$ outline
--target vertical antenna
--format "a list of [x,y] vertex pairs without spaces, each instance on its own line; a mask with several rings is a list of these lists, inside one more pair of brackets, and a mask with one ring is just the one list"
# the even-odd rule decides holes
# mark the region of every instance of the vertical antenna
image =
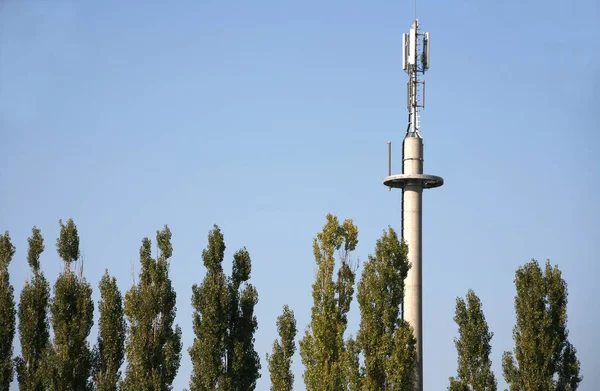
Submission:
[[414,18],[416,21],[417,17],[417,0],[415,0],[414,5],[414,10],[415,14]]
[[[418,19],[415,18],[410,30],[409,34],[403,34],[403,68],[409,76],[409,80],[407,83],[407,98],[408,126],[407,133],[412,133],[413,136],[420,137],[419,111],[424,109],[424,92],[425,82],[420,80],[419,76],[424,74],[429,68],[429,33],[419,33]],[[416,11],[416,0],[415,2],[415,13]]]
[[[391,158],[391,142],[389,141],[387,142],[388,146],[388,176],[391,176],[391,165],[392,167]],[[388,187],[388,191],[391,191],[391,187]]]

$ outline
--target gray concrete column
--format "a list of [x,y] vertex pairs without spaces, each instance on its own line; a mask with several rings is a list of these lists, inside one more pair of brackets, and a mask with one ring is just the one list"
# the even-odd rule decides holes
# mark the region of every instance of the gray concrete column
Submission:
[[[423,352],[422,311],[422,198],[423,184],[419,180],[406,184],[403,190],[403,203],[402,207],[403,219],[403,230],[402,235],[408,246],[408,259],[411,265],[406,279],[404,307],[404,318],[413,328],[416,344],[418,362],[417,367],[417,377],[415,387],[416,391],[423,391]],[[407,136],[404,141],[403,166],[403,174],[423,174],[423,144],[421,138]]]

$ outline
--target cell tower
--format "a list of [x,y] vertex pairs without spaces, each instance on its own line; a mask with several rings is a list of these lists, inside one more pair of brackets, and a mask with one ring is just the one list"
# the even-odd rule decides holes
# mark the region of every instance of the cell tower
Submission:
[[420,132],[419,113],[424,107],[424,92],[425,82],[420,80],[419,76],[424,74],[429,69],[430,61],[430,44],[429,33],[419,33],[418,19],[414,20],[409,34],[404,34],[402,39],[403,45],[402,67],[410,77],[407,83],[407,94],[408,128],[403,142],[402,161],[402,174],[392,175],[391,170],[391,143],[388,142],[388,175],[384,180],[384,185],[390,188],[402,188],[402,219],[401,230],[402,236],[408,245],[408,259],[412,266],[408,273],[405,288],[405,297],[402,310],[403,318],[412,326],[417,343],[416,347],[418,361],[415,391],[423,391],[423,343],[422,320],[422,195],[423,189],[435,188],[443,185],[443,179],[438,176],[423,174],[423,141]]

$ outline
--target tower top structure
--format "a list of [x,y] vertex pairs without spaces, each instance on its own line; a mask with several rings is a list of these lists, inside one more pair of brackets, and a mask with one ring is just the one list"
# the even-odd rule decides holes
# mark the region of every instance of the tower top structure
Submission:
[[425,81],[420,80],[419,76],[424,74],[429,68],[430,64],[430,37],[429,32],[420,33],[418,19],[415,19],[410,29],[409,34],[402,34],[403,49],[402,54],[402,67],[409,76],[409,80],[407,83],[407,98],[408,124],[407,133],[412,133],[412,137],[420,137],[419,111],[424,109],[425,85]]

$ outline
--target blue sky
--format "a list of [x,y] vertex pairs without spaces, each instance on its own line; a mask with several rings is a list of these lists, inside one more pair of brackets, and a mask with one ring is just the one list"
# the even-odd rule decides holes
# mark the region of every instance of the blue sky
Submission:
[[[285,303],[295,310],[301,337],[309,320],[314,266],[311,244],[329,212],[356,221],[361,236],[355,257],[365,261],[385,227],[400,224],[400,193],[387,191],[381,182],[387,171],[387,141],[393,141],[395,173],[400,170],[400,145],[406,128],[405,75],[401,69],[401,34],[408,31],[415,14],[412,1],[264,1],[246,2],[202,1],[3,1],[0,9],[0,231],[9,230],[18,250],[9,270],[17,295],[29,274],[26,259],[27,238],[36,224],[47,241],[41,267],[52,282],[62,266],[54,248],[59,220],[73,217],[79,229],[86,276],[95,288],[105,268],[116,277],[123,292],[130,287],[142,237],[151,236],[166,223],[172,228],[174,252],[170,273],[178,295],[177,321],[183,329],[184,354],[174,389],[187,387],[192,364],[186,351],[194,339],[191,327],[191,286],[205,277],[200,255],[213,222],[222,227],[227,246],[226,270],[236,249],[246,245],[253,259],[252,282],[259,290],[257,346],[263,368],[257,389],[267,390],[270,383],[265,358],[276,335],[275,321]],[[454,300],[471,288],[480,296],[493,336],[493,368],[502,390],[501,354],[512,349],[514,270],[532,258],[558,263],[569,286],[568,328],[582,364],[582,391],[594,390],[600,382],[600,373],[594,370],[600,360],[600,305],[595,293],[600,270],[599,146],[600,104],[600,5],[595,1],[518,1],[490,2],[463,0],[450,2],[418,1],[419,24],[432,35],[431,69],[427,75],[427,106],[422,116],[426,173],[444,176],[443,188],[424,192],[424,345],[426,390],[442,390],[456,370]],[[356,333],[359,320],[358,305],[354,300],[347,335]],[[304,390],[300,357],[295,355],[296,390]]]

